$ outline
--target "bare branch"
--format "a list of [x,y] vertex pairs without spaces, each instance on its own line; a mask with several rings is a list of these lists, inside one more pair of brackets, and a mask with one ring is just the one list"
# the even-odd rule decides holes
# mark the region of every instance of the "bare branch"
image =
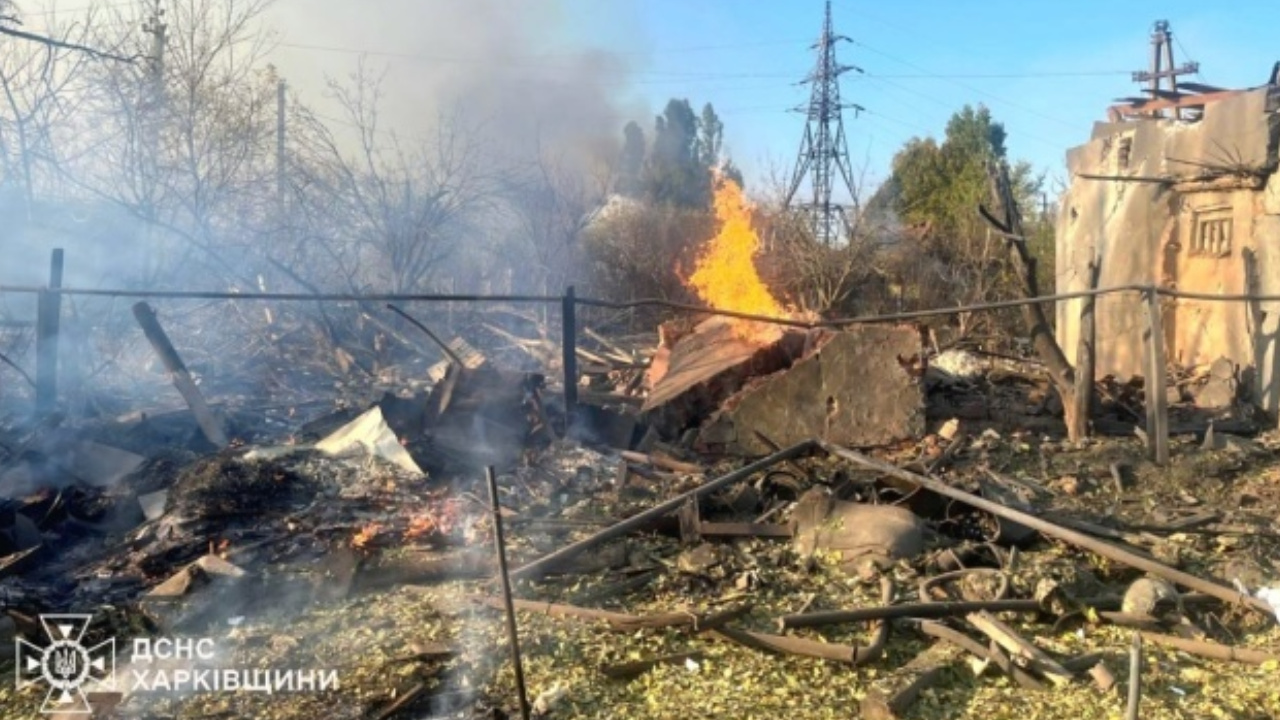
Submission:
[[[16,29],[0,24],[0,34],[6,35],[43,44],[49,47],[75,51],[85,53],[95,58],[131,64],[145,57],[141,54],[127,57],[100,50],[76,43],[68,42]],[[6,18],[0,18],[1,22]]]

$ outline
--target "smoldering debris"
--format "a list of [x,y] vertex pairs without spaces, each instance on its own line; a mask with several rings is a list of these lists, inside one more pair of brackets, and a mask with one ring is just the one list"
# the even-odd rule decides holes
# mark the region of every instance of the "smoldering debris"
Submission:
[[[1138,441],[1122,437],[1073,447],[999,417],[937,416],[978,395],[1034,417],[1038,380],[1010,365],[936,376],[903,329],[892,344],[863,333],[801,338],[775,360],[704,372],[670,351],[665,372],[655,370],[662,351],[642,337],[583,333],[576,424],[567,424],[556,354],[505,336],[513,355],[454,338],[467,357],[377,386],[351,384],[338,401],[289,414],[210,394],[252,441],[211,448],[188,412],[66,421],[42,440],[18,425],[0,430],[0,475],[21,467],[38,480],[0,506],[0,597],[14,634],[36,643],[41,613],[95,609],[95,637],[224,637],[215,667],[310,666],[320,657],[335,666],[342,683],[324,694],[135,693],[119,698],[118,711],[282,716],[391,717],[427,712],[467,718],[514,708],[496,592],[491,520],[477,468],[496,465],[531,696],[553,697],[557,717],[670,716],[679,708],[738,715],[789,708],[800,718],[859,703],[866,713],[962,715],[976,697],[997,697],[1007,706],[1109,706],[1089,685],[1122,666],[1124,628],[1137,627],[1158,642],[1180,642],[1175,667],[1218,678],[1189,701],[1207,713],[1227,696],[1250,707],[1266,702],[1216,657],[1266,664],[1280,653],[1271,607],[1227,584],[1234,577],[1250,592],[1274,584],[1275,521],[1259,511],[1277,498],[1266,468],[1280,445],[1268,434],[1241,445],[1190,440],[1176,447],[1181,469],[1167,472],[1146,464]],[[807,363],[877,365],[881,385],[906,387],[854,412],[854,389],[837,389],[842,414],[808,391],[785,388]],[[706,441],[751,391],[781,414],[818,413],[834,424],[781,448],[774,419],[738,410],[735,443]],[[1137,612],[1136,587],[1162,587],[1157,612]],[[662,402],[653,400],[664,376],[695,378]],[[832,442],[850,437],[876,438],[874,457]],[[1124,386],[1104,384],[1116,409],[1137,400]],[[0,696],[19,707],[39,699],[9,687]],[[889,419],[906,421],[892,438],[875,434]],[[961,676],[967,657],[980,672],[971,680]],[[516,370],[494,358],[521,358]]]

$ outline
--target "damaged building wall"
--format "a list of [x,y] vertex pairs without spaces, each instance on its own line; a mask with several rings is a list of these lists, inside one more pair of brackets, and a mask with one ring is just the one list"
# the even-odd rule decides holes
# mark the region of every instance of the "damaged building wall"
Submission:
[[[1057,292],[1087,289],[1087,265],[1093,257],[1100,263],[1099,287],[1157,284],[1167,288],[1215,294],[1280,293],[1280,181],[1276,173],[1279,88],[1273,86],[1241,92],[1207,105],[1199,120],[1147,119],[1117,123],[1096,123],[1091,141],[1069,151],[1067,160],[1073,179],[1061,205],[1056,251]],[[1249,389],[1267,411],[1280,409],[1275,345],[1280,334],[1280,303],[1255,304],[1179,300],[1164,303],[1166,356],[1180,366],[1196,366],[1224,356],[1243,368],[1257,369]],[[1142,374],[1144,313],[1140,300],[1131,294],[1100,297],[1097,307],[1097,365],[1099,373],[1126,377]],[[1057,304],[1057,336],[1066,349],[1076,347],[1082,299]],[[1208,180],[1205,175],[1228,170],[1241,171]]]

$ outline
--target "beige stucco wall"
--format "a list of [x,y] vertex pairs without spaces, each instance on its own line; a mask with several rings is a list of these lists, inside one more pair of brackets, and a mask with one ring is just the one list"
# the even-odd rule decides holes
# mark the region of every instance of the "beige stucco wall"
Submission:
[[[1200,121],[1149,120],[1096,124],[1091,141],[1068,152],[1068,165],[1074,179],[1061,204],[1056,251],[1057,291],[1066,292],[1087,288],[1087,264],[1092,257],[1101,262],[1100,287],[1156,283],[1166,287],[1215,294],[1239,294],[1250,290],[1280,294],[1280,208],[1280,182],[1273,173],[1265,190],[1241,188],[1200,191],[1185,184],[1142,182],[1136,178],[1190,179],[1204,172],[1203,164],[1275,169],[1277,121],[1270,89],[1243,93],[1210,105]],[[1246,304],[1182,300],[1166,303],[1165,328],[1166,354],[1170,361],[1185,366],[1203,364],[1223,355],[1246,367],[1260,368],[1259,399],[1268,410],[1280,409],[1280,392],[1276,388],[1276,340],[1280,318],[1280,303],[1249,308]],[[1142,373],[1144,314],[1139,297],[1129,294],[1103,297],[1097,307],[1099,373],[1123,377]],[[1075,352],[1081,300],[1057,304],[1058,338],[1070,356]],[[1230,228],[1230,245],[1208,252],[1195,246],[1199,221]],[[1098,180],[1079,177],[1079,173],[1125,176],[1136,180]]]

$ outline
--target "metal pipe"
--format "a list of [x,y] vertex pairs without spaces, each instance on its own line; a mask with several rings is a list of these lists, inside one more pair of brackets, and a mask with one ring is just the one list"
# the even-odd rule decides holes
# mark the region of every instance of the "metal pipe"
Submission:
[[645,511],[605,528],[591,536],[562,548],[513,571],[512,576],[518,578],[537,576],[591,548],[610,540],[627,534],[640,527],[678,510],[687,500],[708,495],[781,462],[795,458],[813,449],[814,441],[808,440],[779,451],[735,471],[708,482]]
[[505,550],[505,543],[496,477],[493,466],[487,466],[485,472],[490,498],[493,520],[498,569],[502,587],[508,634],[519,703],[523,720],[529,720],[531,716],[531,709],[528,699],[519,644],[517,623]]
[[1261,599],[1249,596],[1229,587],[1192,575],[1085,534],[1060,526],[1024,512],[985,499],[950,486],[933,478],[920,475],[825,441],[817,440],[816,444],[827,452],[886,475],[910,482],[939,495],[959,501],[974,508],[1017,523],[1129,566],[1144,571],[1178,585],[1201,592],[1228,603],[1237,603],[1274,618],[1274,612],[1270,605]]

